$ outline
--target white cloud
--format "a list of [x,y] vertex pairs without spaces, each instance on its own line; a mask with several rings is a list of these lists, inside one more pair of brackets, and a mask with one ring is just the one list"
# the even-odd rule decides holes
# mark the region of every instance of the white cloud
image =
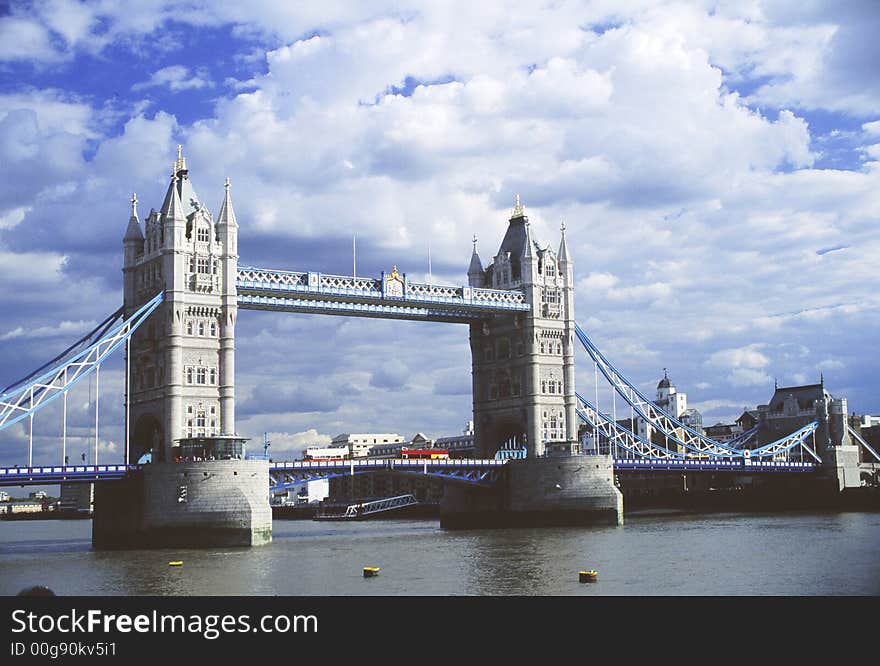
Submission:
[[[621,8],[618,3],[567,4],[511,10],[503,3],[325,6],[267,2],[183,8],[157,3],[51,5],[70,23],[58,29],[39,4],[24,20],[34,45],[31,61],[43,63],[160,38],[186,53],[188,34],[152,32],[171,15],[180,23],[207,29],[235,20],[238,35],[265,36],[261,70],[229,92],[218,88],[214,112],[194,124],[181,124],[175,114],[187,95],[176,95],[151,117],[139,106],[111,133],[100,101],[70,91],[25,89],[0,96],[0,161],[19,176],[0,183],[0,271],[15,291],[4,298],[4,309],[30,302],[59,306],[58,322],[105,315],[82,307],[112,309],[120,293],[89,283],[84,298],[65,282],[71,271],[103,270],[115,290],[130,191],[138,191],[142,213],[160,204],[176,142],[183,141],[194,185],[215,212],[225,176],[231,176],[244,262],[341,273],[350,269],[351,235],[358,234],[359,272],[399,267],[413,277],[425,272],[430,245],[436,279],[463,283],[474,233],[485,264],[499,247],[514,194],[523,195],[536,239],[556,245],[564,218],[578,282],[576,316],[620,370],[652,391],[663,366],[673,369],[682,390],[703,392],[704,405],[765,402],[770,375],[805,377],[825,363],[869,401],[879,369],[866,351],[880,312],[875,286],[880,196],[877,144],[876,83],[858,67],[847,74],[838,56],[854,59],[861,41],[850,11],[782,3],[701,5],[647,1]],[[356,429],[457,431],[469,407],[466,329],[442,330],[413,324],[265,317],[247,313],[239,330],[239,398],[273,396],[263,384],[288,380],[276,409],[242,417],[247,432],[324,433]],[[815,131],[801,108],[841,109],[856,116],[864,131],[852,133],[867,161],[844,171],[818,167]],[[203,71],[161,60],[150,80],[134,76],[134,90],[205,90],[212,80]],[[6,323],[5,333],[56,326],[31,314]],[[232,38],[229,59],[255,63],[254,41],[238,45]],[[277,340],[294,340],[309,353],[282,354]],[[803,359],[783,352],[792,340],[810,350]],[[612,21],[618,26],[599,35],[587,26]],[[305,388],[329,374],[320,391]]]
[[5,229],[12,229],[21,223],[29,211],[33,210],[31,206],[21,206],[11,210],[4,215],[0,216],[0,230]]
[[754,369],[766,367],[770,362],[769,358],[758,350],[762,348],[762,345],[755,344],[741,348],[721,350],[712,354],[706,362],[708,365],[721,368],[747,368]]
[[138,91],[153,87],[167,87],[173,92],[177,92],[194,89],[198,89],[215,86],[210,78],[207,69],[200,68],[193,72],[183,65],[171,65],[158,70],[151,75],[150,80],[132,85],[132,91]]
[[62,321],[56,326],[45,326],[32,329],[26,329],[19,327],[0,335],[0,341],[24,337],[29,339],[38,338],[44,338],[64,336],[75,339],[75,337],[83,334],[87,332],[95,326],[97,322],[93,321]]

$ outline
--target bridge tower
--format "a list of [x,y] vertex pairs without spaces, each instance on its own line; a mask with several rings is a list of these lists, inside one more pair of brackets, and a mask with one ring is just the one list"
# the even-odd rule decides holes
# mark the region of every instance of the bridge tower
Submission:
[[133,461],[150,450],[155,461],[171,460],[173,448],[181,438],[235,435],[234,398],[234,331],[236,318],[237,226],[227,179],[225,192],[216,221],[193,187],[184,157],[179,152],[161,210],[150,209],[142,235],[133,199],[132,214],[124,240],[124,262],[125,308],[127,316],[159,291],[165,290],[165,301],[147,324],[133,336],[130,353],[130,402],[129,421]]
[[493,319],[474,323],[470,327],[476,456],[492,457],[501,446],[526,448],[528,457],[538,457],[548,453],[574,453],[577,446],[576,398],[574,379],[574,292],[573,269],[563,228],[558,252],[534,242],[529,221],[518,195],[506,233],[492,261],[484,270],[476,248],[476,239],[468,273],[470,286],[505,290],[522,289],[532,310],[511,316],[496,315]]
[[271,516],[267,488],[268,462],[244,459],[244,438],[236,434],[234,404],[234,338],[237,309],[236,295],[238,226],[231,200],[228,180],[216,220],[194,189],[180,146],[161,210],[150,209],[142,232],[134,198],[124,242],[124,304],[126,317],[161,291],[165,300],[131,339],[127,362],[129,368],[126,427],[130,437],[129,461],[136,462],[147,452],[152,461],[133,477],[112,486],[98,484],[92,542],[98,547],[255,545],[271,540]]
[[611,455],[579,456],[578,452],[574,357],[575,326],[573,268],[563,227],[558,253],[535,242],[526,213],[518,197],[497,255],[484,270],[475,242],[468,273],[470,287],[524,291],[531,310],[513,315],[499,315],[470,324],[476,457],[492,458],[500,448],[525,450],[526,457],[508,461],[506,485],[490,491],[445,485],[440,514],[441,526],[448,528],[601,523],[620,524],[623,520],[623,496],[615,485]]

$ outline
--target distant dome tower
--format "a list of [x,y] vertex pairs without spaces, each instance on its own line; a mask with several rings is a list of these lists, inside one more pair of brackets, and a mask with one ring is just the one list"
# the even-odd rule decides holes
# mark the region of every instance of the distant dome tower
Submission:
[[685,393],[681,393],[677,391],[675,386],[669,378],[666,367],[664,370],[664,376],[657,385],[656,404],[677,419],[687,410],[687,397]]

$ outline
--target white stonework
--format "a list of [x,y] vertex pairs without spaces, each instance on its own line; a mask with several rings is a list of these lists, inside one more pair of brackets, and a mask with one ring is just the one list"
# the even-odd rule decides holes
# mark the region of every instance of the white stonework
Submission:
[[165,301],[147,323],[132,336],[130,366],[131,370],[130,429],[132,461],[151,449],[155,460],[171,460],[171,449],[179,438],[202,435],[235,434],[234,403],[234,330],[236,318],[237,236],[238,227],[230,198],[228,181],[216,220],[197,194],[189,178],[185,158],[178,157],[161,210],[151,209],[145,220],[142,234],[134,197],[128,228],[124,240],[124,301],[127,316],[160,291],[165,291]]
[[491,457],[504,444],[526,445],[530,458],[552,452],[570,452],[575,449],[577,438],[576,401],[574,379],[574,325],[573,268],[566,244],[564,226],[558,253],[533,241],[529,223],[522,205],[517,201],[507,232],[493,261],[484,270],[475,245],[468,272],[470,286],[523,291],[532,311],[472,324],[470,336],[472,354],[475,443],[477,457]]

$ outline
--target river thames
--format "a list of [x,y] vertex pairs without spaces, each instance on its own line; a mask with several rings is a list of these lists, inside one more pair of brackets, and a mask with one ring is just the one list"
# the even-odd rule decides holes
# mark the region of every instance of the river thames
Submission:
[[[10,596],[31,585],[46,585],[60,595],[319,595],[323,596],[472,595],[572,596],[577,595],[880,595],[880,512],[792,512],[778,514],[628,515],[624,526],[450,531],[440,529],[437,520],[391,520],[349,523],[275,520],[271,545],[248,549],[93,551],[90,521],[0,521],[0,594]],[[597,583],[579,584],[578,570],[599,570]],[[380,576],[364,579],[363,566],[381,567]],[[169,567],[171,560],[183,560],[183,566]]]

